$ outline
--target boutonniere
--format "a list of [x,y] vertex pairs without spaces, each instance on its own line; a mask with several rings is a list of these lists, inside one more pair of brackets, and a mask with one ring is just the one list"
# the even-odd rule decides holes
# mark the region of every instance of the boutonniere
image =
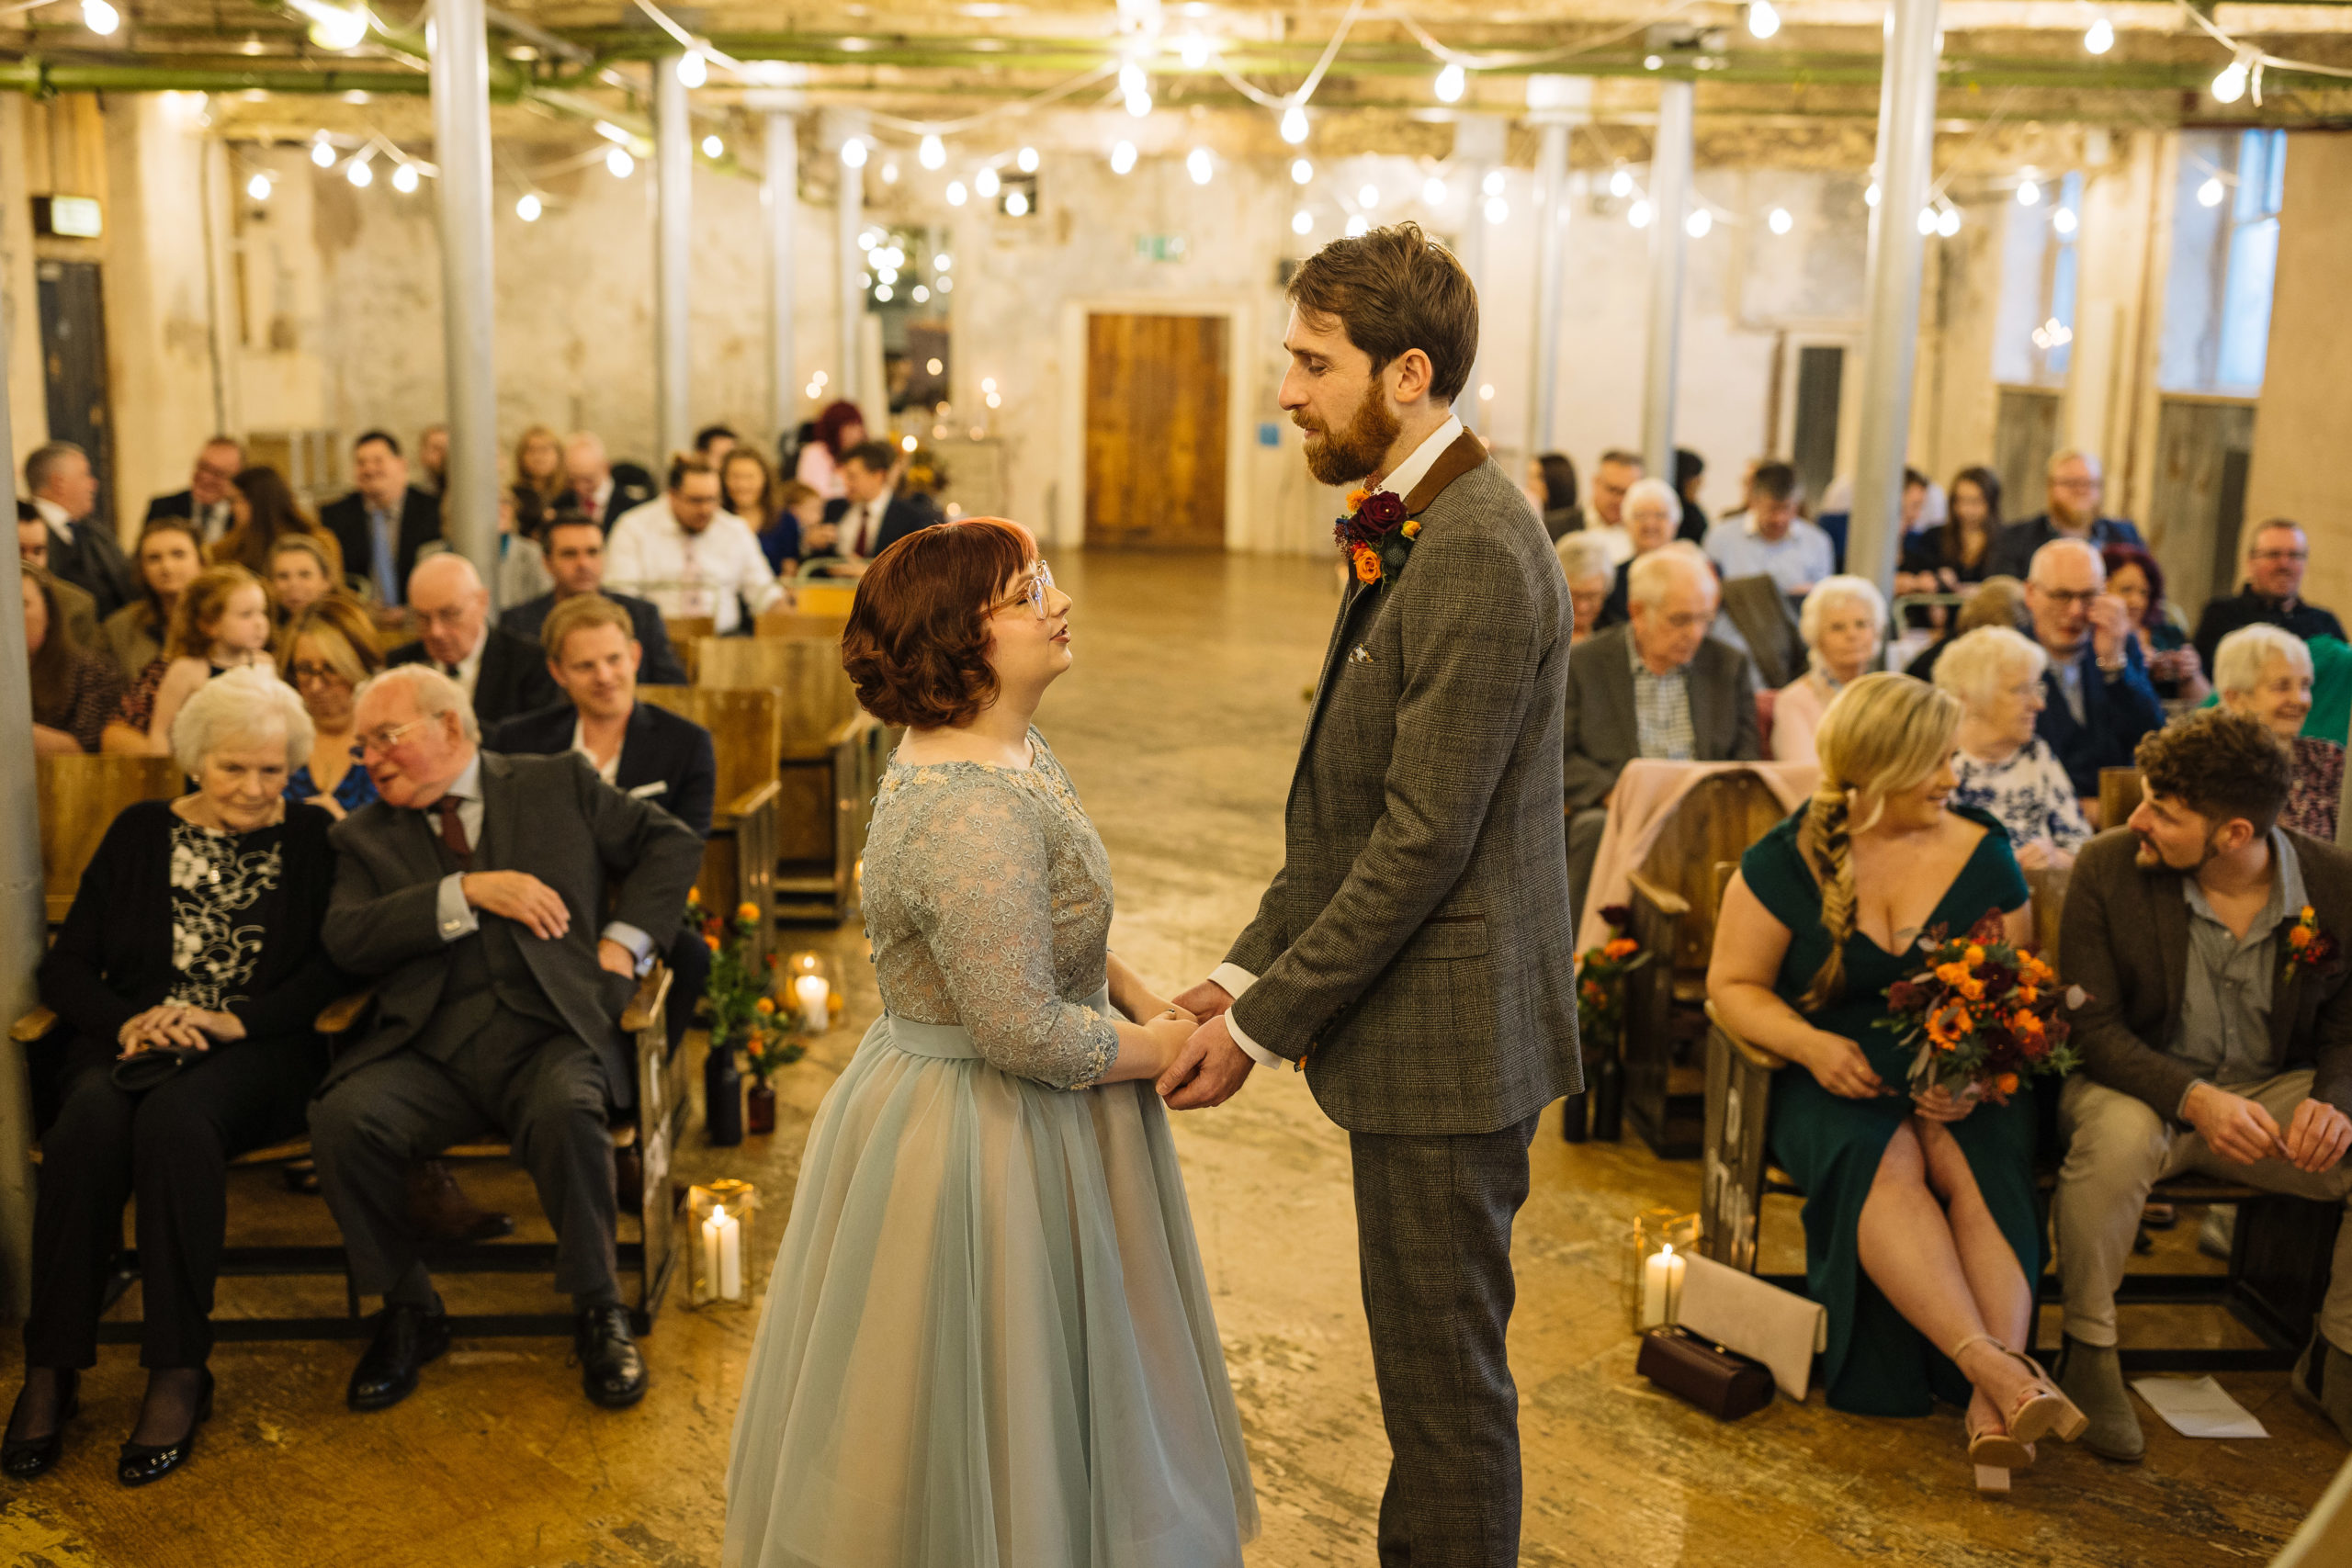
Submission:
[[2304,971],[2316,970],[2332,963],[2337,953],[2336,939],[2320,929],[2313,908],[2307,905],[2301,909],[2297,922],[2289,930],[2286,939],[2287,950],[2282,967],[2282,977],[2291,977]]
[[1403,569],[1421,525],[1418,520],[1408,516],[1402,498],[1388,491],[1366,491],[1359,489],[1347,497],[1348,513],[1335,522],[1334,537],[1361,583],[1371,587]]

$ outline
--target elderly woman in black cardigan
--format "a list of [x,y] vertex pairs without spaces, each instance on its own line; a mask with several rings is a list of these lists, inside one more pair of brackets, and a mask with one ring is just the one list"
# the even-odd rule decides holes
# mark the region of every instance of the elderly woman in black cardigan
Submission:
[[318,942],[334,875],[326,811],[283,799],[288,773],[309,755],[312,728],[300,697],[265,671],[251,668],[224,674],[193,694],[172,727],[173,753],[198,784],[191,795],[130,806],[109,827],[40,975],[40,996],[62,1024],[62,1105],[47,1132],[35,1220],[31,1310],[25,1329],[27,1375],[0,1448],[0,1472],[27,1480],[54,1466],[77,1404],[78,1371],[96,1363],[96,1329],[126,1201],[135,1193],[144,1314],[141,1361],[151,1376],[140,1417],[117,1467],[126,1486],[156,1480],[184,1462],[211,1403],[209,1308],[225,1231],[225,1165],[236,1153],[299,1134],[325,1056],[312,1020],[343,984]]

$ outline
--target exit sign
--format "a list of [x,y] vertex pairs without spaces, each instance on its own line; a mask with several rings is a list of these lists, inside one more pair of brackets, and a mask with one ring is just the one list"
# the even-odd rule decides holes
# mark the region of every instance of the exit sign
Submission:
[[1157,263],[1172,263],[1185,261],[1187,254],[1187,241],[1182,234],[1136,234],[1136,253],[1141,258]]
[[57,195],[33,197],[34,227],[37,235],[95,239],[102,234],[102,211],[98,199],[84,197]]

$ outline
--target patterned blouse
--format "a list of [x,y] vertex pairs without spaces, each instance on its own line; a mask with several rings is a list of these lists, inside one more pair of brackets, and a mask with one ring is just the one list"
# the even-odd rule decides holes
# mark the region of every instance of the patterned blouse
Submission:
[[2281,826],[2327,842],[2335,842],[2346,762],[2346,748],[2329,740],[2303,734],[2292,742],[2292,777],[2288,803],[2278,820]]
[[175,817],[171,825],[169,880],[172,909],[172,963],[175,976],[167,1001],[217,1011],[247,998],[244,991],[259,964],[265,939],[282,905],[284,824],[242,834],[209,829]]
[[1954,754],[1953,768],[1958,784],[1948,803],[1951,807],[1973,807],[1989,813],[2005,827],[2014,846],[2046,838],[2059,850],[2072,855],[2092,834],[2067,774],[2042,739],[2038,736],[2003,762],[1990,764],[1960,750]]
[[64,689],[56,706],[49,707],[35,702],[34,721],[70,734],[85,753],[98,751],[104,726],[115,716],[124,691],[123,682],[109,660],[75,649]]

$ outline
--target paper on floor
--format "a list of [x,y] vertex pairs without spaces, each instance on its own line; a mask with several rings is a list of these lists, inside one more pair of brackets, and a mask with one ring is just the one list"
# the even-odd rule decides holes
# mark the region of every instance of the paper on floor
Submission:
[[2195,1378],[2145,1377],[2133,1380],[2132,1386],[2172,1428],[2185,1437],[2210,1438],[2266,1438],[2269,1434],[2253,1415],[2230,1396],[2211,1376]]

